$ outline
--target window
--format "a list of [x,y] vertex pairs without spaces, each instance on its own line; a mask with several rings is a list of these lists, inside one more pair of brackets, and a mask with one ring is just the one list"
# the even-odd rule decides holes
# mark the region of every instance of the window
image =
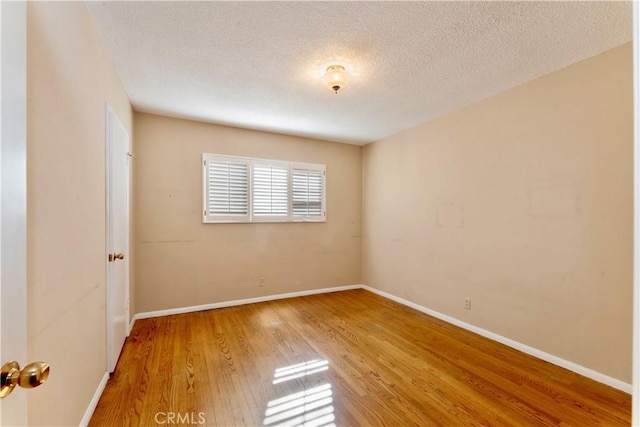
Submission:
[[296,163],[264,159],[217,155],[203,153],[203,223],[228,222],[278,222],[309,221],[326,222],[326,166],[318,164]]
[[204,162],[206,174],[205,195],[206,212],[204,217],[215,218],[220,221],[231,222],[245,222],[250,220],[249,207],[250,203],[249,194],[249,162],[245,160],[216,156],[216,158],[208,159]]
[[289,166],[285,163],[262,163],[254,162],[252,165],[252,198],[253,202],[252,212],[254,221],[263,220],[272,220],[287,219],[289,215],[289,188],[288,184]]
[[292,168],[291,174],[292,178],[292,215],[296,218],[311,218],[323,215],[323,208],[324,170],[305,168]]

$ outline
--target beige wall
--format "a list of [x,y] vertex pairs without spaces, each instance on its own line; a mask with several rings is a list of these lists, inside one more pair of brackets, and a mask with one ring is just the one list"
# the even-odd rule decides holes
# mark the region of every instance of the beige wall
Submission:
[[[363,163],[363,282],[403,298],[627,382],[631,382],[633,176],[632,55],[630,43],[475,104],[365,147]],[[472,310],[463,310],[464,298],[472,298]]]
[[132,113],[128,99],[83,3],[30,3],[28,7],[27,38],[28,150],[28,351],[30,360],[43,360],[51,363],[51,375],[46,386],[30,391],[28,397],[30,425],[78,425],[106,369],[105,292],[105,101],[110,104],[127,129],[131,130]]
[[[201,123],[152,115],[135,113],[134,161],[136,202],[135,206],[136,252],[136,313],[335,286],[361,284],[361,147]],[[202,224],[202,179],[201,156],[203,152],[327,164],[327,223]],[[265,287],[259,287],[259,277],[265,277]]]

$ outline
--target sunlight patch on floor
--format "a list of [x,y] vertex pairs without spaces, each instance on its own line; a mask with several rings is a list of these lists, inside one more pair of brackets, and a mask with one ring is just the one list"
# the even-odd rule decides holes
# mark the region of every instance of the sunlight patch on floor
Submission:
[[[315,387],[278,398],[268,402],[263,423],[267,427],[286,426],[327,427],[335,427],[335,419],[331,384],[327,382]],[[282,368],[275,369],[273,385],[298,378],[329,370],[329,364],[327,360],[316,359],[311,361]]]
[[319,359],[283,368],[276,369],[273,384],[276,384],[316,373],[328,370],[328,361]]

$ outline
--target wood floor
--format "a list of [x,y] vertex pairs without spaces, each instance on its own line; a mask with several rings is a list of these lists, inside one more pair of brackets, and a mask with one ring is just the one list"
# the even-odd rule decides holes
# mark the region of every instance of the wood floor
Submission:
[[116,372],[108,383],[90,424],[94,426],[210,425],[223,426],[239,425],[380,426],[438,425],[451,426],[551,426],[630,425],[630,396],[626,394],[398,304],[364,290],[354,290],[138,321],[126,343]]

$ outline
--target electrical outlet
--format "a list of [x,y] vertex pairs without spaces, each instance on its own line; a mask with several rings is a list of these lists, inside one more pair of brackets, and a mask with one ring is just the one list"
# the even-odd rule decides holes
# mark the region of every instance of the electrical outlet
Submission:
[[467,310],[471,310],[471,300],[470,298],[466,298],[464,302],[464,308]]
[[264,287],[265,285],[265,281],[264,277],[260,277],[259,280],[259,285],[260,287]]

